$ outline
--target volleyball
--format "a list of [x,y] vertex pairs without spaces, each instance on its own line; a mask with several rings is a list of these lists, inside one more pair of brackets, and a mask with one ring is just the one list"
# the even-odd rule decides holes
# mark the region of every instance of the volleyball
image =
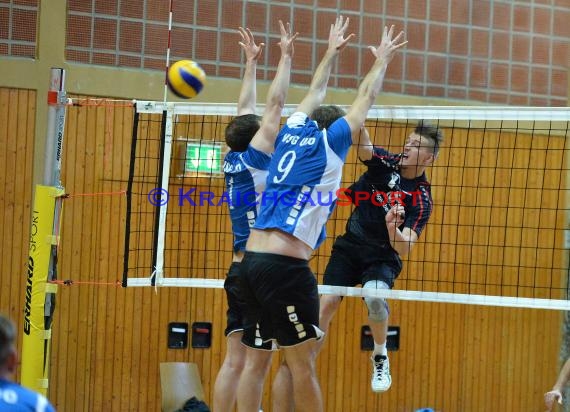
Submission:
[[206,80],[206,75],[203,69],[195,62],[191,60],[183,60],[176,62],[169,67],[167,75],[167,83],[171,91],[177,96],[181,98],[189,99],[194,97],[201,92]]

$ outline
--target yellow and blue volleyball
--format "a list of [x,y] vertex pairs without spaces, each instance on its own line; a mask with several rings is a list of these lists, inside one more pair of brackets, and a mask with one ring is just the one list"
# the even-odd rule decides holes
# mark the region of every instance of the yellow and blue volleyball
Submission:
[[175,95],[181,98],[189,99],[194,97],[201,92],[206,80],[206,76],[204,70],[195,62],[191,60],[181,60],[171,65],[168,70],[167,81],[169,88]]

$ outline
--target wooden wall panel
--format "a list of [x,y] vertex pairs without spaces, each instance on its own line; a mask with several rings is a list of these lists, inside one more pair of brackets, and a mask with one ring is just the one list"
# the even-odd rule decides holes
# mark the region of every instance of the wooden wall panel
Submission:
[[[122,268],[126,197],[119,193],[126,188],[131,140],[132,109],[127,107],[85,106],[68,108],[62,179],[70,198],[65,201],[59,279],[72,279],[72,286],[59,286],[54,324],[50,397],[60,411],[124,411],[159,410],[160,401],[159,363],[169,361],[197,362],[209,403],[215,378],[224,356],[225,297],[221,289],[156,288],[118,288]],[[391,301],[391,324],[401,326],[401,349],[391,354],[394,387],[383,395],[372,394],[369,388],[370,368],[369,353],[360,350],[360,327],[367,323],[365,307],[360,299],[346,298],[334,320],[317,365],[327,411],[363,410],[411,411],[421,407],[433,407],[436,411],[541,410],[543,392],[550,387],[557,373],[561,314],[555,311],[517,309],[401,301]],[[567,183],[555,167],[566,167],[564,139],[548,138],[549,151],[543,150],[546,140],[488,132],[484,135],[457,129],[448,139],[436,166],[430,171],[436,208],[427,229],[407,261],[396,287],[461,292],[547,296],[548,285],[560,286],[562,279],[563,252],[555,247],[563,242],[559,233],[550,229],[556,222],[563,222],[564,199],[557,189]],[[1,277],[0,308],[18,319],[24,297],[22,291],[30,201],[34,97],[32,92],[0,89],[0,156],[3,223],[1,257],[9,276]],[[223,207],[205,207],[189,213],[187,205],[173,205],[168,225],[182,227],[181,235],[168,234],[181,250],[168,252],[186,266],[191,261],[196,274],[223,279],[231,258],[230,226]],[[211,321],[214,331],[211,349],[167,350],[167,326],[170,321]],[[489,197],[498,194],[476,183],[494,177],[512,199],[511,207],[490,209]],[[379,128],[373,139],[397,150],[410,130],[395,127],[387,134]],[[184,135],[222,136],[221,125],[203,123],[179,132]],[[495,261],[509,262],[513,268],[501,268],[504,284],[468,285],[469,280],[494,279],[499,272],[486,264]],[[338,207],[328,227],[331,236],[342,232],[350,207]],[[312,262],[320,282],[332,243],[332,238],[325,242]],[[345,170],[345,187],[363,170],[352,152]],[[223,181],[185,180],[184,186],[219,191]],[[523,206],[536,208],[543,204],[553,205],[544,212],[548,227],[525,213]],[[269,377],[264,398],[264,410],[270,410]],[[500,232],[493,229],[506,222],[509,227]],[[520,279],[526,287],[507,286]],[[541,267],[540,273],[529,269],[530,264]],[[276,356],[272,370],[273,375],[279,363]],[[7,144],[17,135],[17,146]],[[515,188],[512,182],[521,182],[521,189]],[[537,169],[523,170],[532,163]],[[484,167],[494,168],[494,175]]]
[[[20,330],[23,323],[23,314],[27,273],[28,256],[32,203],[32,171],[34,155],[33,151],[35,127],[35,104],[36,94],[34,90],[0,88],[0,259],[2,270],[0,277],[0,312],[13,320]],[[18,336],[18,348],[21,349],[22,336]]]

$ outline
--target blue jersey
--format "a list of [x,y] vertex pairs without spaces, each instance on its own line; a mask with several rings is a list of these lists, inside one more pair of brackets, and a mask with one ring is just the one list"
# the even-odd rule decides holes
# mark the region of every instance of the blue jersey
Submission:
[[245,152],[230,151],[224,158],[224,168],[226,189],[229,200],[229,210],[234,238],[234,252],[243,251],[250,233],[250,229],[255,222],[262,193],[265,189],[266,178],[271,156],[252,147],[248,146]]
[[0,412],[55,412],[54,408],[44,396],[23,387],[11,381],[0,379]]
[[316,123],[308,118],[306,114],[298,112],[290,116],[278,135],[275,144],[275,152],[270,164],[266,190],[262,199],[258,218],[254,227],[258,229],[277,229],[295,236],[315,250],[325,238],[325,225],[335,205],[345,159],[352,142],[351,130],[345,119],[341,118],[336,121],[326,130],[319,130]]

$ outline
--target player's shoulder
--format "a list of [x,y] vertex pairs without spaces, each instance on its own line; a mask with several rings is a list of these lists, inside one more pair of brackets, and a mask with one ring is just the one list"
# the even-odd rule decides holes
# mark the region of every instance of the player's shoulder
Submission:
[[383,158],[393,157],[395,155],[391,153],[388,150],[381,146],[378,146],[374,145],[373,148],[373,157],[384,159]]
[[240,154],[241,152],[231,150],[229,151],[228,151],[224,157],[224,162],[230,163],[234,163],[238,161],[239,161]]
[[340,117],[333,122],[326,130],[326,133],[329,140],[331,138],[336,139],[340,139],[347,140],[348,144],[352,144],[352,132],[348,123],[345,117]]
[[286,125],[287,127],[291,128],[302,127],[306,125],[309,121],[310,120],[307,114],[303,112],[301,112],[297,111],[293,113],[287,118]]
[[432,197],[431,188],[431,184],[426,180],[417,180],[415,189],[416,193],[419,193],[419,198],[422,202],[423,203],[427,205],[432,205],[433,202]]
[[231,151],[226,154],[224,158],[223,169],[225,174],[228,175],[239,173],[245,168],[241,159],[241,152]]
[[[9,405],[12,403],[20,408],[29,408],[30,411],[36,411],[55,412],[55,409],[44,395],[38,393],[13,382],[2,380],[0,383],[0,388],[3,393],[3,401]],[[2,407],[2,403],[0,401],[0,408]]]
[[373,146],[372,156],[370,159],[362,161],[364,164],[370,166],[382,166],[387,167],[391,169],[397,169],[402,155],[390,152],[381,146]]
[[272,155],[265,152],[256,148],[250,144],[244,152],[242,152],[240,157],[241,161],[247,164],[252,167],[259,169],[266,169],[268,166],[271,159]]
[[250,144],[245,151],[241,152],[231,151],[227,153],[224,159],[224,172],[228,174],[237,173],[241,172],[249,167],[253,167],[259,169],[266,169],[268,166],[271,159],[271,155],[257,149]]
[[425,175],[424,173],[423,175],[416,179],[416,189],[426,193],[431,194],[431,184]]

